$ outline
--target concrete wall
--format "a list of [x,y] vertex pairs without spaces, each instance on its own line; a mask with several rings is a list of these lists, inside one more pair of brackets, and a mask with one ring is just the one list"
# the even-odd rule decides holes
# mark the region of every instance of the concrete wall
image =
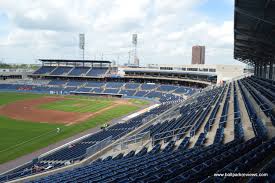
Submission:
[[244,74],[244,66],[238,65],[216,65],[217,79],[217,83],[220,83],[222,81],[231,80],[233,78],[240,76]]

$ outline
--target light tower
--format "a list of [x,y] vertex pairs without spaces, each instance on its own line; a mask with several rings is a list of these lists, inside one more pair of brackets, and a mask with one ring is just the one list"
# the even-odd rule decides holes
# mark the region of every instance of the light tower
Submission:
[[85,52],[84,54],[85,44],[85,34],[84,33],[80,33],[79,36],[79,47],[81,51],[82,49],[82,58],[84,61],[84,56]]
[[137,56],[137,34],[133,34],[132,36],[132,40],[133,48],[134,49],[133,52],[134,53],[133,60],[134,65],[139,66],[139,60]]
[[131,55],[131,51],[129,51],[128,54],[128,65],[130,65]]

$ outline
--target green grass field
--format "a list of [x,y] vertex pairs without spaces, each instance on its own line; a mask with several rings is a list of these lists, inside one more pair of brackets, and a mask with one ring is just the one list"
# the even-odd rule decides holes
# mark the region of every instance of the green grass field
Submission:
[[150,102],[145,100],[134,99],[130,99],[129,101],[134,104],[139,105],[146,105],[150,104]]
[[38,98],[44,95],[33,94],[17,93],[0,93],[0,105],[2,105],[6,104],[20,100],[27,99],[33,99]]
[[[4,116],[0,116],[0,137],[1,141],[0,146],[0,164],[37,150],[81,132],[105,123],[113,119],[118,118],[137,110],[149,103],[138,100],[130,100],[133,105],[122,104],[107,110],[83,122],[68,126],[60,124],[38,123],[16,120]],[[69,111],[86,112],[94,112],[110,105],[114,99],[96,98],[90,98],[79,96],[80,97],[72,96],[73,100],[60,101],[46,104],[39,107],[55,110]],[[0,93],[0,106],[16,101],[21,100],[38,98],[46,95],[15,93]],[[61,133],[56,133],[56,129],[57,127],[61,128]]]

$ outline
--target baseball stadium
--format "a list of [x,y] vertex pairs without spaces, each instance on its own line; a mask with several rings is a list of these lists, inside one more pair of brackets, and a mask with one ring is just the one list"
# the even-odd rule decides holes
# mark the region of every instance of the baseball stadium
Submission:
[[[196,50],[203,54],[205,47],[193,47],[192,64],[160,64],[152,63],[142,67],[135,49],[133,63],[122,65],[107,59],[84,59],[84,34],[80,34],[80,48],[83,52],[83,59],[39,58],[34,68],[5,68],[0,64],[0,182],[25,182],[32,183],[71,182],[99,182],[106,183],[117,182],[121,183],[132,182],[146,183],[155,182],[181,183],[200,182],[204,183],[217,182],[275,182],[275,39],[275,1],[271,0],[234,0],[234,59],[243,64],[204,64],[204,56],[199,58],[202,63],[196,63]],[[137,46],[137,34],[133,34],[133,45]]]

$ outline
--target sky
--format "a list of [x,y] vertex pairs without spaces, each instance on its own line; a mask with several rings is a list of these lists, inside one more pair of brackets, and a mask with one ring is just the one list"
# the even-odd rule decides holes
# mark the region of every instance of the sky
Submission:
[[242,64],[233,59],[233,16],[234,0],[46,0],[0,0],[0,61],[11,63],[34,63],[40,58],[71,59],[77,59],[81,58],[81,52],[78,39],[79,33],[85,33],[86,44],[85,45],[85,59],[95,59],[114,60],[120,64],[128,62],[128,52],[133,49],[131,40],[134,33],[138,34],[137,54],[142,64],[191,64],[192,45],[206,45],[206,64]]

